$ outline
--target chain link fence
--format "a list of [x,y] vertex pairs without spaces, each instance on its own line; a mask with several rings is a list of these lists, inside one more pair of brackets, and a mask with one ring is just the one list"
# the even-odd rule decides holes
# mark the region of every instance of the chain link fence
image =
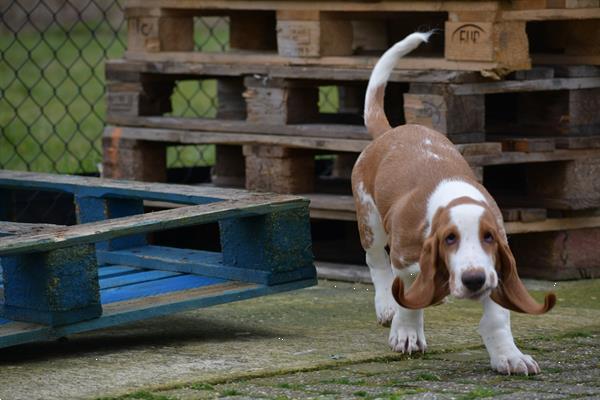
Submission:
[[[126,45],[126,25],[123,12],[124,0],[11,0],[0,2],[0,168],[41,172],[97,174],[101,160],[101,138],[106,116],[104,65],[106,59],[123,57]],[[212,80],[178,82],[172,97],[173,107],[172,115],[190,117],[214,117],[216,113],[216,82]],[[228,51],[229,34],[227,18],[195,18],[196,49],[204,51]],[[200,165],[211,165],[214,161],[214,146],[175,146],[168,149],[168,167],[188,167]],[[321,91],[320,105],[323,112],[332,112],[336,88],[328,87]]]

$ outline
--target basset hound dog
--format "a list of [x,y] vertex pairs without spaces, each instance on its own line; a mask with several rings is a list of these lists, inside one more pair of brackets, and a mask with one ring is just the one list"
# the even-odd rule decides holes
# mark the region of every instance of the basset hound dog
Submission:
[[448,294],[461,299],[479,300],[484,308],[479,330],[490,357],[492,368],[501,373],[535,374],[540,372],[539,366],[531,356],[522,353],[515,344],[511,331],[509,310],[533,314],[544,314],[554,306],[557,297],[551,293],[546,295],[544,304],[539,304],[531,297],[518,276],[514,258],[509,247],[501,213],[493,198],[477,180],[467,162],[445,136],[427,127],[411,124],[391,128],[385,114],[383,104],[387,80],[398,59],[428,40],[431,33],[413,33],[387,50],[374,67],[367,88],[364,113],[365,125],[374,139],[359,156],[352,172],[352,187],[356,208],[361,241],[375,289],[375,306],[378,323],[390,326],[389,343],[394,351],[405,353],[425,351],[427,346],[423,326],[423,308],[442,302]]

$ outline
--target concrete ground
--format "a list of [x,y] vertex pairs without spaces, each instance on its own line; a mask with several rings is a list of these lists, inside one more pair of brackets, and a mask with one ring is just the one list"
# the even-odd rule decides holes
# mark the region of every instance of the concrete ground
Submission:
[[51,399],[96,398],[146,399],[265,398],[276,399],[299,398],[467,399],[486,398],[518,399],[549,398],[600,398],[600,279],[574,282],[527,282],[539,300],[542,290],[554,289],[559,297],[557,307],[546,316],[513,315],[513,332],[521,347],[536,358],[543,371],[536,377],[502,376],[490,370],[488,358],[476,330],[481,313],[478,302],[454,300],[426,311],[426,332],[429,349],[427,354],[408,357],[392,353],[387,346],[387,328],[377,326],[373,309],[373,288],[369,285],[321,281],[319,286],[295,292],[213,307],[71,337],[65,341],[31,344],[0,350],[0,399]]

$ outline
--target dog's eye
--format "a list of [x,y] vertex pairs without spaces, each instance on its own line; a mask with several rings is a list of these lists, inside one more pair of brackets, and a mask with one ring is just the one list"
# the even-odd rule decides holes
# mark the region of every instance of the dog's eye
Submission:
[[487,243],[493,243],[494,239],[493,235],[489,232],[486,232],[483,237],[484,241]]
[[445,240],[446,244],[451,245],[455,243],[457,239],[455,234],[451,233],[450,234],[446,236]]

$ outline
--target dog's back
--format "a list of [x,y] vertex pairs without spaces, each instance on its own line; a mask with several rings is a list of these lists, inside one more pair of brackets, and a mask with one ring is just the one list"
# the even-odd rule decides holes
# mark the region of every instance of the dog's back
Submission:
[[467,163],[451,142],[443,135],[429,128],[419,125],[404,125],[392,129],[384,112],[384,97],[387,81],[398,59],[428,40],[431,33],[414,33],[392,47],[384,54],[376,65],[371,75],[366,93],[364,114],[365,126],[375,140],[362,152],[353,170],[352,179],[355,196],[358,186],[375,198],[381,215],[386,215],[392,203],[403,197],[417,194],[419,198],[425,198],[427,194],[432,192],[437,184],[446,177],[463,178],[468,181],[476,182],[475,176]]

